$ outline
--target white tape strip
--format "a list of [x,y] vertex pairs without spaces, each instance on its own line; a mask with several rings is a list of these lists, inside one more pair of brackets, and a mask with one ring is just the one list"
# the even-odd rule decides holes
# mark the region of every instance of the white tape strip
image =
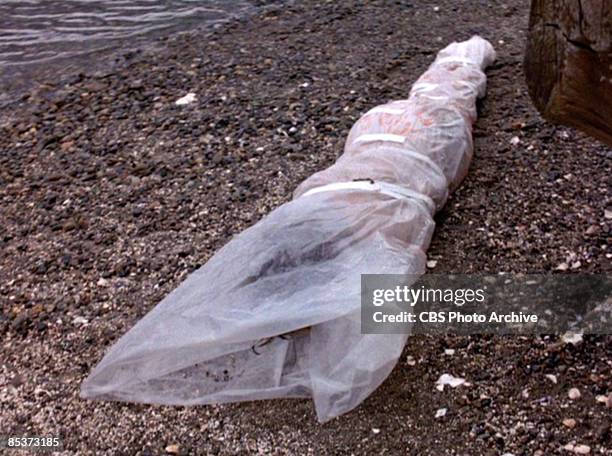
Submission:
[[[421,96],[429,99],[436,100],[441,100],[450,99],[449,95],[442,95],[436,96],[427,94],[427,92],[431,91],[439,86],[439,84],[427,83],[418,83],[412,86],[411,95]],[[464,80],[456,80],[458,81],[453,81],[453,85],[458,86],[463,86],[467,87],[471,90],[478,92],[477,85]]]
[[434,64],[449,63],[460,63],[473,65],[477,66],[479,65],[467,57],[457,56],[448,56],[450,57],[445,57],[434,60]]
[[426,93],[418,93],[418,92],[414,95],[416,95],[430,99],[435,100],[447,100],[450,98],[447,96],[437,96],[429,95]]
[[[406,137],[400,135],[379,133],[381,134],[367,134],[359,136],[354,140],[353,144],[380,141],[392,142],[400,144],[404,144]],[[440,167],[426,155],[410,149],[402,149],[402,153],[413,157],[425,163],[447,183],[446,176]]]
[[365,134],[358,137],[354,140],[354,143],[369,142],[381,141],[385,141],[397,143],[404,143],[406,138],[404,136],[393,134],[379,133],[377,134]]
[[475,92],[478,92],[478,88],[477,84],[471,83],[465,80],[458,80],[453,83],[459,86],[463,86],[467,87]]
[[412,199],[422,204],[423,207],[433,215],[436,208],[435,204],[431,198],[419,192],[407,188],[384,182],[379,182],[377,183],[381,188],[381,193],[397,198],[403,198]]
[[422,83],[417,83],[412,86],[411,92],[421,92],[433,90],[439,86],[440,85],[436,83],[420,82]]
[[360,190],[381,193],[397,199],[411,199],[416,201],[432,215],[435,213],[435,204],[431,198],[423,194],[407,188],[385,182],[365,181],[352,181],[346,182],[334,183],[319,187],[313,188],[301,195],[303,197],[310,196],[319,193],[333,191]]
[[400,115],[404,113],[406,111],[403,109],[394,108],[387,106],[378,106],[368,111],[365,115],[375,114],[376,113],[380,113],[396,115]]

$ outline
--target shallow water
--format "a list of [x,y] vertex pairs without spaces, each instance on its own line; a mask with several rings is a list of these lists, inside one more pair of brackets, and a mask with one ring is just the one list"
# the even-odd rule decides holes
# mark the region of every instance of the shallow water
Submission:
[[94,49],[119,44],[126,41],[139,40],[168,29],[187,29],[195,25],[215,23],[226,19],[231,15],[243,12],[249,7],[249,2],[237,0],[101,0],[0,0],[0,64],[4,67],[51,60],[71,56]]
[[0,89],[0,99],[13,95],[20,89],[32,84],[36,80],[54,79],[71,70],[89,67],[95,60],[96,51],[114,49],[132,48],[144,45],[155,37],[188,30],[198,26],[211,26],[234,16],[246,14],[252,7],[252,2],[244,0],[16,0],[0,0]]

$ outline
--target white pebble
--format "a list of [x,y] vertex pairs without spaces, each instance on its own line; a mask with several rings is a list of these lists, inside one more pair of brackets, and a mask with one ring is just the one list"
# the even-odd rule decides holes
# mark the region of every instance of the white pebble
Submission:
[[378,434],[382,431],[378,428],[372,428],[372,432],[375,434]]
[[575,446],[573,451],[577,454],[589,454],[591,450],[591,448],[587,445],[581,444]]
[[520,138],[517,136],[515,136],[511,138],[510,143],[515,146],[519,144],[520,142]]
[[583,335],[580,333],[565,333],[562,337],[563,342],[567,344],[578,345],[583,342]]
[[571,429],[573,429],[576,425],[576,420],[572,418],[567,418],[562,420],[563,425]]
[[73,319],[73,324],[78,325],[83,325],[88,323],[88,320],[85,318],[81,316],[78,316]]
[[546,374],[546,378],[550,380],[553,384],[557,384],[557,377],[555,375],[551,374]]
[[175,104],[180,106],[181,105],[186,105],[196,100],[196,94],[194,93],[188,93],[188,94],[176,100]]
[[445,355],[451,356],[455,354],[455,350],[453,349],[445,349],[444,351]]
[[568,392],[568,396],[572,401],[581,397],[581,393],[580,393],[579,389],[575,388],[571,388]]
[[447,412],[447,408],[441,408],[437,410],[435,414],[435,418],[440,418],[445,416]]
[[166,453],[171,454],[178,454],[179,452],[179,445],[175,444],[172,444],[165,447],[165,449]]
[[436,388],[440,391],[444,390],[445,385],[449,385],[450,387],[455,388],[467,382],[464,378],[455,377],[449,374],[442,374],[436,383]]
[[427,268],[428,268],[432,269],[436,267],[437,263],[437,260],[428,260],[426,264]]
[[521,392],[521,396],[526,399],[530,397],[530,394],[529,389],[525,389]]

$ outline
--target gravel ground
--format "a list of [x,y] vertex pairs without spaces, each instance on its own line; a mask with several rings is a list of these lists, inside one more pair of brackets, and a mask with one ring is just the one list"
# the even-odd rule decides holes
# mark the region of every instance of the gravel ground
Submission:
[[[610,419],[612,337],[586,337],[580,346],[560,344],[556,337],[412,337],[391,377],[355,411],[324,425],[317,424],[310,401],[290,400],[187,408],[81,401],[78,386],[111,343],[234,235],[289,198],[299,181],[334,162],[352,123],[369,107],[406,96],[412,82],[426,69],[441,45],[479,33],[495,43],[499,59],[488,72],[490,86],[475,129],[476,154],[468,178],[436,218],[438,226],[429,254],[437,263],[434,272],[610,272],[611,150],[573,130],[543,122],[529,101],[521,70],[528,6],[528,0],[442,0],[379,2],[305,2],[232,23],[213,31],[200,31],[163,41],[153,50],[132,52],[101,63],[100,70],[37,86],[14,105],[0,110],[0,283],[2,351],[0,374],[0,434],[62,435],[66,454],[332,454],[489,455],[612,454]],[[434,382],[445,372],[468,379],[470,385],[438,392]],[[191,91],[198,95],[195,103],[180,107],[173,102]],[[570,400],[569,389],[577,388],[582,395]],[[433,418],[440,407],[448,410],[444,417]]]

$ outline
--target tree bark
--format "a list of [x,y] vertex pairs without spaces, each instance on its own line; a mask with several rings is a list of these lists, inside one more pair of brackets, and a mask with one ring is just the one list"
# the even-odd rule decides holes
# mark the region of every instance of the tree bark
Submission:
[[576,127],[612,146],[612,0],[532,0],[528,41],[524,64],[529,94],[540,112],[546,119]]

